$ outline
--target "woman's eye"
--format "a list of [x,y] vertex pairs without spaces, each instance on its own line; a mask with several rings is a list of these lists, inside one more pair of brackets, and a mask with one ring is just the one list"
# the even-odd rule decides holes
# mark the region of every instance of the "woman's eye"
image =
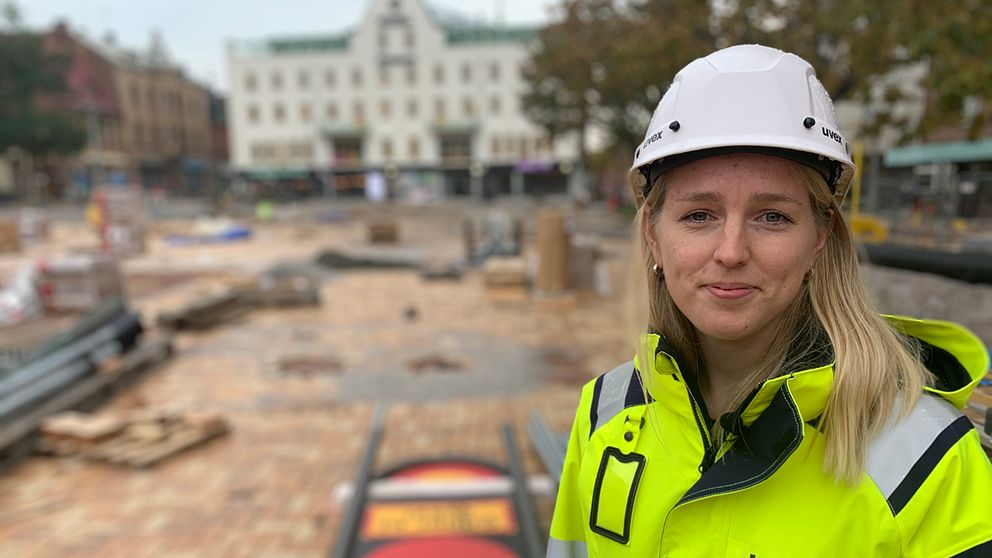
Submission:
[[701,211],[697,211],[689,213],[685,217],[685,219],[690,222],[705,222],[709,217],[708,213]]
[[773,224],[781,224],[786,223],[791,221],[785,214],[778,212],[768,212],[763,215],[763,219],[766,223]]

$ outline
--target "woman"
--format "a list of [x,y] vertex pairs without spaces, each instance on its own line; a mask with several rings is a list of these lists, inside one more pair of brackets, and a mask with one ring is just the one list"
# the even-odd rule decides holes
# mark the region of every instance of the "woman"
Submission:
[[647,265],[650,319],[636,358],[584,386],[567,453],[551,531],[550,556],[730,556],[746,558],[831,556],[992,556],[992,468],[968,419],[959,411],[989,364],[982,342],[965,329],[952,323],[877,316],[860,282],[852,235],[839,207],[855,171],[828,97],[809,64],[794,55],[754,44],[723,49],[684,67],[658,105],[631,172],[639,205],[638,224]]

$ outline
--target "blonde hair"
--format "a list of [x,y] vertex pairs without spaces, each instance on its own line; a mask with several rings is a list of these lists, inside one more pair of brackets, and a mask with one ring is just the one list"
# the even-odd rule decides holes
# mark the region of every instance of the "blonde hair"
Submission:
[[[808,187],[811,204],[818,227],[831,229],[827,241],[815,265],[815,271],[786,310],[767,356],[750,371],[730,401],[729,409],[735,410],[763,380],[807,366],[810,355],[832,350],[834,358],[834,382],[825,410],[817,426],[827,437],[823,467],[841,481],[856,483],[864,470],[868,443],[880,430],[893,412],[908,413],[932,377],[918,359],[918,349],[911,341],[897,333],[878,313],[869,300],[860,278],[856,248],[850,228],[821,175],[809,167],[789,161],[798,171]],[[682,360],[697,371],[705,369],[695,329],[670,296],[663,279],[651,270],[654,261],[644,237],[644,218],[655,219],[663,205],[667,175],[656,178],[635,219],[636,234],[642,253],[635,279],[642,287],[631,290],[642,298],[647,285],[647,329],[663,337],[677,349]],[[629,316],[641,316],[638,329],[643,331],[643,302],[628,304]],[[717,420],[711,435],[718,448],[727,436]],[[654,355],[644,354],[645,347],[638,347],[639,362],[653,361]],[[642,374],[644,387],[650,390],[651,374]]]

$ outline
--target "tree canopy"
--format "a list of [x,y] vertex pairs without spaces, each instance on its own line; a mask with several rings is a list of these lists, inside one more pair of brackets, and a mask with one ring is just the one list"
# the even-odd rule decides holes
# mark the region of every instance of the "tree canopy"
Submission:
[[[864,102],[870,115],[857,133],[864,136],[877,135],[884,129],[898,133],[903,140],[921,138],[939,126],[964,126],[971,138],[980,133],[992,94],[992,65],[985,60],[992,50],[992,10],[983,9],[984,0],[967,0],[942,7],[932,0],[720,0],[559,0],[556,19],[539,33],[527,74],[530,90],[524,102],[530,116],[554,135],[588,129],[591,125],[607,132],[609,145],[627,151],[641,140],[651,113],[677,71],[691,60],[731,44],[760,43],[796,53],[810,62],[835,101],[852,100]],[[914,117],[897,103],[909,94],[903,82],[883,79],[896,71],[923,66],[920,84],[924,102],[922,119]]]
[[0,153],[15,146],[35,154],[57,153],[66,154],[80,150],[86,143],[86,132],[71,115],[59,107],[58,97],[66,91],[63,69],[67,61],[43,52],[41,35],[21,30],[18,24],[18,13],[13,4],[7,3],[0,7],[7,24],[5,30],[0,32]]

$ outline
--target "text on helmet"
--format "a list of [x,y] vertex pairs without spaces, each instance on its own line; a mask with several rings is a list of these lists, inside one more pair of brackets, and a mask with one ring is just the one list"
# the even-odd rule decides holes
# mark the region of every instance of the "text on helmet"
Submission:
[[843,146],[843,141],[842,136],[838,133],[825,127],[821,127],[823,135],[832,139]]
[[646,147],[652,143],[661,139],[664,131],[658,131],[647,138],[642,144],[642,148]]

